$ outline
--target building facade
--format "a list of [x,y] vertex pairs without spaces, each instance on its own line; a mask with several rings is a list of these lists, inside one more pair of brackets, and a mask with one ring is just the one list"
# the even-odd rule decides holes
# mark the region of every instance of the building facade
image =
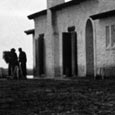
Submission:
[[34,61],[35,77],[40,77],[44,76],[52,78],[56,77],[71,76],[78,77],[76,76],[83,77],[90,77],[92,78],[97,75],[103,73],[105,77],[115,76],[115,4],[114,0],[75,0],[67,2],[64,2],[64,0],[47,0],[47,9],[33,14],[28,16],[29,19],[33,19],[35,24],[34,34],[33,38],[34,40],[33,45],[34,43]]

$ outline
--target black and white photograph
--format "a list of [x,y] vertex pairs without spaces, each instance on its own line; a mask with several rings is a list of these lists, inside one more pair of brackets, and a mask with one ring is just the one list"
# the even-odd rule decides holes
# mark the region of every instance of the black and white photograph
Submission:
[[1,0],[0,3],[0,73],[0,115],[115,115],[115,0],[18,0]]

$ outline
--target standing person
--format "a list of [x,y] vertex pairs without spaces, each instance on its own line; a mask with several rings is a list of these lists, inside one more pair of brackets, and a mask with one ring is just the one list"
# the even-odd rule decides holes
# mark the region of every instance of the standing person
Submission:
[[16,68],[18,65],[18,60],[17,55],[14,48],[12,48],[10,52],[10,56],[9,69],[11,75],[11,77],[12,75],[14,80],[17,76],[16,75]]
[[26,64],[27,60],[26,54],[22,49],[22,48],[17,49],[19,50],[19,62],[21,69],[20,70],[22,74],[21,78],[22,76],[24,80],[25,79],[26,79],[27,72],[26,68]]

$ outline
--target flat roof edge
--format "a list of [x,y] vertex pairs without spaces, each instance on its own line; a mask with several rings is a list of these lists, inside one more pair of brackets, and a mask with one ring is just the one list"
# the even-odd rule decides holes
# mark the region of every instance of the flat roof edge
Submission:
[[37,12],[26,17],[28,17],[28,19],[34,19],[34,18],[39,16],[46,15],[47,14],[47,10],[46,9],[39,12]]
[[34,34],[35,30],[36,29],[31,29],[24,31],[27,35]]
[[115,16],[115,9],[112,10],[103,12],[96,14],[95,14],[91,16],[90,16],[93,20],[105,18],[113,16]]
[[[49,9],[54,10],[58,10],[62,9],[66,7],[70,7],[70,6],[78,4],[85,1],[89,1],[87,0],[73,0],[71,1],[65,2],[61,4],[54,6]],[[43,10],[39,12],[32,14],[28,16],[27,15],[28,19],[34,19],[36,17],[43,16],[41,15],[46,15],[47,13],[47,9],[46,9],[44,10]]]

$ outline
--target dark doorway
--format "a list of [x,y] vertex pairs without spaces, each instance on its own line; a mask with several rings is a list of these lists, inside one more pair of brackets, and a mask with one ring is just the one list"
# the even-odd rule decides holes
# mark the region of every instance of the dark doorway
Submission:
[[38,67],[39,62],[38,58],[39,60],[38,55],[38,39],[35,39],[35,76],[38,76],[40,74],[38,72],[39,68]]
[[93,28],[92,23],[90,19],[89,18],[86,24],[86,75],[89,76],[94,76],[94,53],[93,40]]
[[69,76],[73,75],[72,74],[72,62],[71,49],[71,33],[63,33],[63,74]]
[[77,36],[76,32],[64,32],[63,35],[63,57],[62,55],[63,59],[63,74],[67,76],[72,76],[77,75],[78,71],[77,73]]
[[45,57],[44,52],[44,34],[40,34],[42,35],[39,35],[38,44],[38,55],[39,53],[38,57],[39,61],[39,66],[38,64],[39,68],[39,75],[41,75],[45,73],[44,70],[44,64],[45,66],[44,61],[44,55]]

